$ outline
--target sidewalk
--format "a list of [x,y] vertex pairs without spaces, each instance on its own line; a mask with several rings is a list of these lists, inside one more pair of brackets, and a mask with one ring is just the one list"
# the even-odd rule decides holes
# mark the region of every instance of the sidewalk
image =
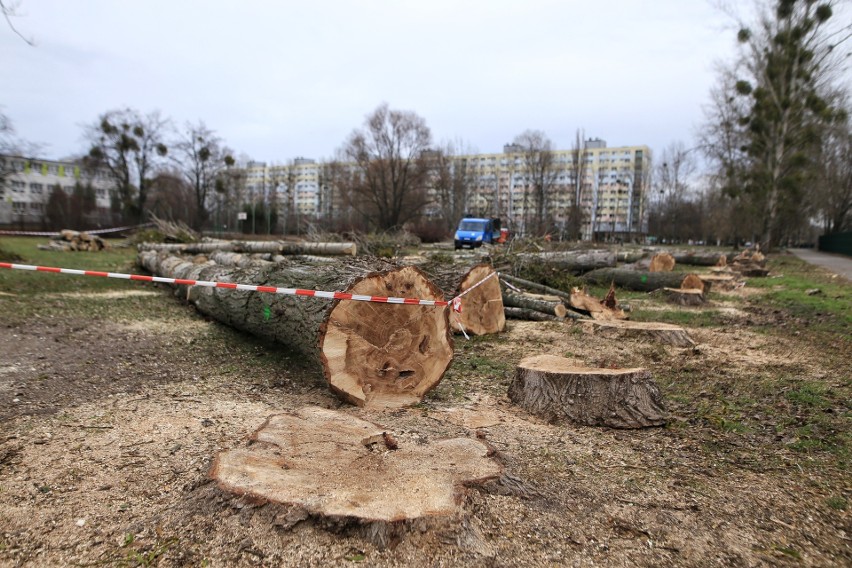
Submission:
[[822,267],[845,278],[847,281],[852,282],[852,257],[836,254],[820,252],[813,249],[788,249],[789,252],[808,263]]

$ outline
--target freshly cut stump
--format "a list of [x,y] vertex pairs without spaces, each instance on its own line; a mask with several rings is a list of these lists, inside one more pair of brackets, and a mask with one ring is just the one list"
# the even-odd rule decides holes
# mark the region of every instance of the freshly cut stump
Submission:
[[662,295],[666,302],[683,306],[699,306],[705,303],[705,298],[703,290],[679,288],[663,288],[653,293]]
[[616,428],[641,428],[666,424],[661,393],[647,370],[641,368],[623,369],[590,368],[574,366],[570,360],[553,355],[538,355],[523,359],[518,366],[508,394],[514,402],[529,412],[556,421],[566,419],[586,426],[604,426]]
[[461,312],[455,312],[450,317],[450,323],[454,332],[462,334],[462,327],[466,333],[477,335],[495,334],[504,331],[506,326],[506,318],[499,280],[493,267],[487,263],[480,263],[466,271],[457,266],[453,267],[429,265],[420,267],[435,285],[442,290],[447,301],[469,289],[493,273],[494,275],[466,294],[461,299]]
[[605,337],[618,339],[625,338],[642,338],[677,347],[694,347],[696,344],[685,330],[678,326],[670,324],[650,322],[615,321],[584,320],[585,331]]
[[501,476],[502,466],[490,455],[494,452],[485,444],[473,438],[444,439],[423,445],[401,441],[386,429],[343,412],[314,407],[305,407],[293,413],[272,415],[252,436],[248,446],[220,452],[209,473],[224,490],[302,509],[309,515],[370,522],[394,523],[425,518],[451,517],[459,513],[466,486],[482,483]]
[[700,274],[700,279],[706,284],[715,286],[719,290],[729,291],[735,289],[737,285],[737,281],[732,275],[718,274]]
[[[428,391],[438,385],[453,357],[453,346],[448,317],[448,308],[345,300],[333,300],[221,288],[178,286],[178,297],[187,298],[199,311],[236,328],[289,346],[321,365],[331,390],[344,400],[360,406],[395,407],[418,403]],[[179,279],[262,285],[270,287],[343,292],[358,295],[441,300],[443,295],[415,266],[398,268],[378,260],[350,259],[327,265],[291,262],[285,266],[273,264],[240,268],[232,266],[196,265],[168,253],[140,252],[139,263],[154,274]]]
[[673,269],[676,263],[675,259],[669,253],[657,253],[651,260],[649,268],[649,272],[671,272]]

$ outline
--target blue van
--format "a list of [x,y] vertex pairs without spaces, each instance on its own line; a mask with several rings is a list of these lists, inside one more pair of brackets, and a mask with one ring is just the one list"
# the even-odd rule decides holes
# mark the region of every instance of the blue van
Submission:
[[500,219],[466,217],[461,220],[454,237],[454,246],[456,250],[460,249],[465,246],[469,246],[472,248],[479,247],[484,243],[495,243],[502,242],[506,239],[501,229]]

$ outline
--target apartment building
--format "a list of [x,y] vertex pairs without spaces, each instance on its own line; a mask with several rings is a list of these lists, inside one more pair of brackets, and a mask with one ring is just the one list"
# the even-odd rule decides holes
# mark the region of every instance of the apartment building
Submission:
[[[583,239],[630,239],[647,232],[646,199],[651,160],[650,149],[645,145],[610,147],[601,139],[586,140],[582,150],[553,150],[553,162],[547,175],[549,186],[547,193],[546,212],[552,230],[557,233],[565,232],[574,202],[580,203]],[[521,147],[507,144],[501,153],[466,155],[456,157],[456,164],[464,166],[470,177],[464,210],[471,215],[500,217],[515,234],[527,234],[534,204],[530,196],[532,181],[524,151]],[[309,158],[298,158],[287,164],[270,165],[259,162],[249,162],[246,168],[246,200],[276,201],[280,211],[287,211],[304,219],[321,220],[329,218],[329,181],[321,163]],[[432,191],[433,202],[425,211],[428,216],[441,215],[437,192]]]
[[47,205],[52,191],[58,187],[68,196],[73,195],[75,183],[90,184],[95,189],[96,209],[95,215],[103,215],[107,219],[110,206],[110,198],[109,191],[113,184],[104,171],[88,172],[73,161],[63,161],[0,155],[0,168],[9,174],[0,186],[0,225],[11,225],[34,226],[41,223],[45,216]]

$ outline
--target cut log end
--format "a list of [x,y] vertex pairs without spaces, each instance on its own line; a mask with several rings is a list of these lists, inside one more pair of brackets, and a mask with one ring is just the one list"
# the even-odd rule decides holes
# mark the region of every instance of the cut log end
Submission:
[[271,416],[253,436],[249,446],[221,452],[215,459],[209,475],[224,490],[302,509],[311,515],[336,519],[353,519],[363,522],[395,523],[420,519],[451,516],[459,513],[465,486],[484,482],[501,476],[502,468],[493,458],[487,445],[472,438],[446,439],[422,445],[406,443],[395,438],[384,428],[342,412],[307,406],[294,413]]
[[556,421],[564,419],[588,426],[606,426],[616,428],[638,428],[663,425],[666,421],[660,391],[647,370],[639,368],[627,369],[604,369],[576,366],[569,359],[548,355],[538,355],[522,360],[516,370],[515,378],[509,389],[509,396],[517,404],[529,412]]
[[[348,401],[359,406],[394,407],[416,404],[426,393],[437,385],[451,362],[453,345],[446,308],[411,305],[391,305],[354,301],[342,301],[335,306],[326,322],[320,345],[325,375],[332,390]],[[358,295],[394,296],[435,300],[443,297],[416,267],[405,267],[394,271],[367,276],[354,284],[347,292]]]
[[[450,318],[454,331],[462,332],[461,325],[466,332],[476,335],[483,335],[501,332],[505,330],[506,322],[502,297],[499,281],[496,274],[462,297],[462,313],[456,313]],[[463,277],[455,294],[459,294],[466,291],[494,272],[494,268],[484,263],[475,266]]]

